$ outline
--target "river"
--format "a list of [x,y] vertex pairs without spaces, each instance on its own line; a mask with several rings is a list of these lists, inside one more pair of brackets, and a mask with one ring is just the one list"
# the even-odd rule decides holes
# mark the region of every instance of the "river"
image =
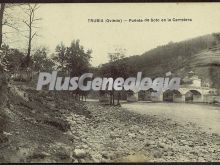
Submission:
[[207,131],[212,131],[210,132],[216,133],[220,135],[220,107],[218,106],[209,105],[203,104],[199,104],[177,103],[142,103],[138,102],[136,103],[126,103],[122,104],[122,107],[125,108],[130,111],[134,111],[141,114],[146,115],[153,115],[159,117],[166,118],[170,118],[170,119],[184,124],[189,123],[189,122],[194,123],[198,126]]

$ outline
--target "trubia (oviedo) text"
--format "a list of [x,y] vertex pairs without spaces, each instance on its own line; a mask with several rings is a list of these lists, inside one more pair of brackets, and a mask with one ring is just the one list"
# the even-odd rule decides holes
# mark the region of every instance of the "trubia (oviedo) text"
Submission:
[[103,90],[113,90],[118,91],[123,90],[127,91],[130,90],[136,92],[143,90],[153,89],[156,93],[164,91],[169,89],[170,90],[178,90],[180,86],[180,78],[178,77],[174,77],[170,78],[171,72],[166,73],[166,77],[158,77],[153,80],[151,78],[147,77],[142,78],[142,72],[138,72],[136,77],[130,77],[126,79],[119,77],[114,80],[113,78],[109,77],[110,78],[102,77],[104,78],[98,77],[93,78],[93,73],[86,73],[82,75],[79,77],[57,77],[57,71],[53,71],[52,73],[42,72],[39,75],[37,86],[37,90],[42,90],[43,86],[48,86],[48,90],[58,90],[56,91],[65,90],[69,90],[71,91],[79,89],[83,91],[88,91],[92,90],[96,91]]

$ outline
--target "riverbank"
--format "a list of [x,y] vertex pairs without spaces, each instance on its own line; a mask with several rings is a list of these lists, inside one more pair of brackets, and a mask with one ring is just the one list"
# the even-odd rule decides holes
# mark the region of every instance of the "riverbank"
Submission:
[[4,126],[2,130],[0,145],[0,162],[44,162],[42,163],[50,162],[54,163],[71,162],[130,162],[163,161],[220,161],[220,137],[217,133],[206,132],[195,124],[189,122],[181,123],[165,117],[163,115],[159,116],[155,115],[145,115],[134,112],[118,106],[110,107],[112,106],[101,105],[97,102],[79,102],[74,100],[68,93],[43,91],[39,92],[32,88],[21,85],[11,85],[9,91],[7,105],[0,111],[5,114],[0,119]]
[[[103,161],[107,162],[112,161],[220,161],[220,138],[217,134],[205,132],[194,123],[186,122],[185,124],[181,124],[175,121],[163,117],[143,115],[134,112],[128,111],[123,108],[119,107],[102,106],[97,103],[94,102],[90,103],[86,103],[91,114],[92,118],[81,123],[81,125],[73,125],[72,129],[78,128],[81,134],[80,137],[85,137],[81,140],[88,144],[88,151],[97,162]],[[72,121],[77,120],[72,117]]]

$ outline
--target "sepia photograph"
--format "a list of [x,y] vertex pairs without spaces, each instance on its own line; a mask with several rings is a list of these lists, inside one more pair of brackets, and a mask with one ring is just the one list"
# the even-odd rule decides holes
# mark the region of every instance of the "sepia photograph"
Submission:
[[193,162],[220,162],[220,15],[220,3],[73,3],[29,3],[0,3],[0,163],[108,163]]

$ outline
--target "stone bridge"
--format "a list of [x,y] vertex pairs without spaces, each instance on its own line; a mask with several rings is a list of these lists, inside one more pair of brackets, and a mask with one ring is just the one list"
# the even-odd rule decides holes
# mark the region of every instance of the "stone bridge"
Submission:
[[131,94],[133,95],[128,96],[127,101],[131,101],[129,102],[141,100],[146,101],[159,101],[178,102],[213,102],[215,98],[216,94],[216,89],[207,87],[198,87],[187,85],[181,85],[179,90],[174,90],[172,91],[168,90],[163,92],[158,96],[151,96],[152,90],[147,91],[143,91],[135,93]]

